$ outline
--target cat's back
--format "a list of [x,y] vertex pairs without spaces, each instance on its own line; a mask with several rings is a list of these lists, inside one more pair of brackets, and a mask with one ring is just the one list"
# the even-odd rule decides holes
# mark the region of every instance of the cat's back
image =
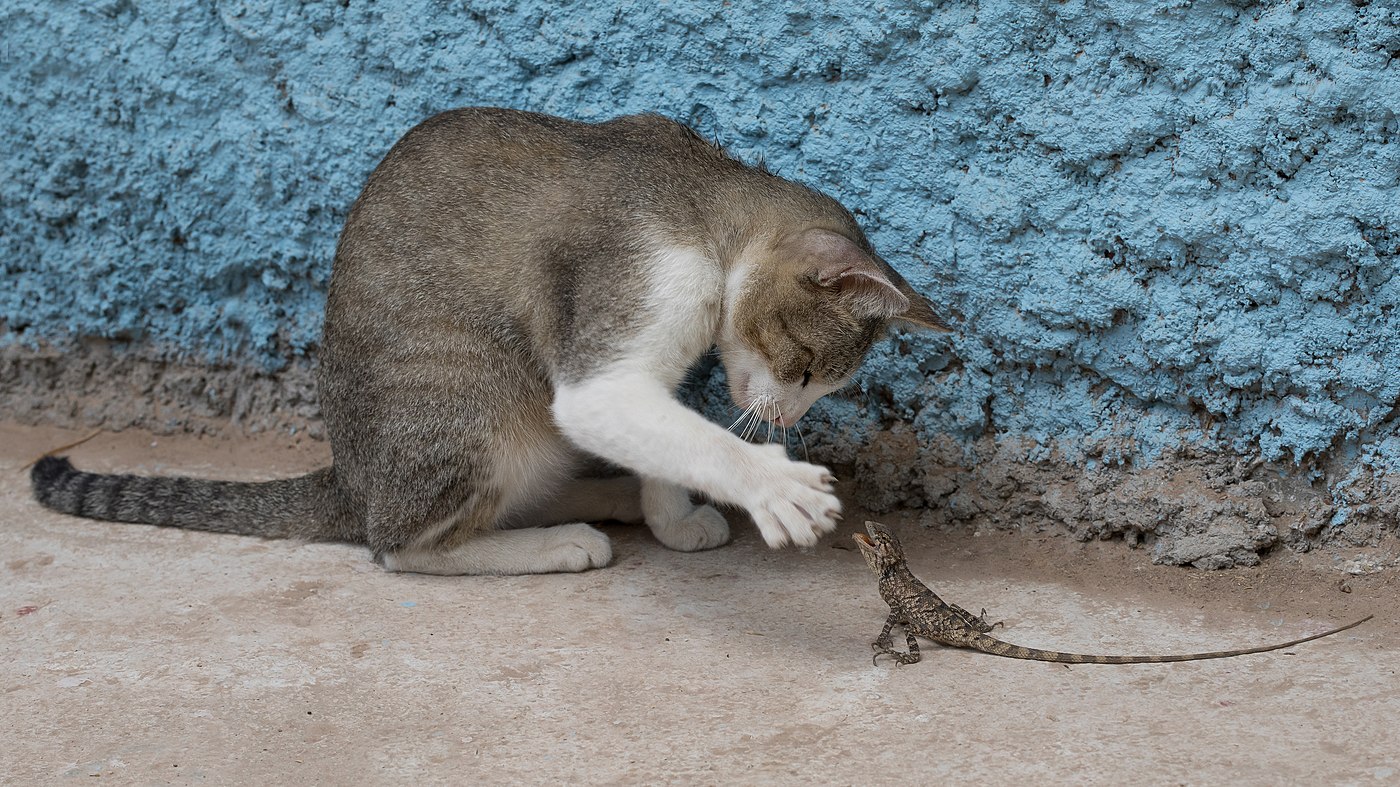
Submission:
[[375,342],[402,346],[401,337],[458,330],[522,338],[553,367],[570,354],[589,355],[633,331],[648,281],[652,247],[701,235],[696,196],[738,164],[683,125],[655,115],[634,115],[594,124],[521,111],[492,108],[466,108],[436,114],[408,132],[377,167],[350,213],[337,250],[327,308],[326,335],[329,346],[353,334],[357,348]]
[[466,159],[476,166],[492,170],[535,172],[573,168],[585,169],[595,178],[614,167],[640,164],[644,161],[665,161],[670,168],[709,164],[722,166],[735,164],[722,151],[679,122],[654,114],[629,115],[597,123],[581,122],[534,112],[488,107],[471,107],[446,111],[430,117],[411,130],[394,146],[384,163],[415,159]]
[[444,278],[471,272],[479,285],[516,290],[515,283],[558,271],[539,271],[541,266],[597,269],[597,264],[633,257],[660,232],[672,238],[695,238],[704,219],[696,196],[718,192],[718,185],[748,170],[680,123],[655,115],[631,115],[593,124],[530,112],[497,108],[473,107],[442,112],[420,123],[401,138],[376,168],[350,212],[337,253],[333,282],[362,277],[377,285],[389,277],[441,284]]
[[442,112],[420,123],[401,138],[376,168],[352,210],[342,240],[352,253],[359,242],[385,231],[402,238],[455,236],[469,248],[484,242],[493,244],[548,243],[552,237],[595,231],[607,232],[644,223],[646,218],[662,215],[678,227],[686,225],[690,195],[746,169],[682,124],[654,115],[631,115],[599,123],[586,123],[537,113],[497,108],[473,107]]

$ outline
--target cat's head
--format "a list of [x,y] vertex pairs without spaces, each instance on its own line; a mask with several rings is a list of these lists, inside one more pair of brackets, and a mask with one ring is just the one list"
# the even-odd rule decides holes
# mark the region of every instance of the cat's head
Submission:
[[795,423],[817,399],[848,384],[872,345],[893,322],[942,331],[950,330],[929,302],[865,245],[829,228],[809,228],[778,239],[753,251],[731,276],[725,322],[718,342],[734,404],[782,427]]

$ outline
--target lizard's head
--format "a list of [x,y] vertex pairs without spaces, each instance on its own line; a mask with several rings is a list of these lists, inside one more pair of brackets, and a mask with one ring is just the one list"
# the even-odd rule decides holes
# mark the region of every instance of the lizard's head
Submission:
[[901,562],[904,558],[902,547],[891,531],[883,525],[872,521],[866,521],[865,526],[868,534],[857,533],[852,536],[867,563],[876,574],[883,574],[885,570]]

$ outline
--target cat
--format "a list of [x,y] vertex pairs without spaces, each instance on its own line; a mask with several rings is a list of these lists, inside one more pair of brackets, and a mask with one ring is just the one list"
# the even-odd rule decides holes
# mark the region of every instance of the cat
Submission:
[[[612,558],[611,541],[588,521],[645,522],[663,545],[681,551],[717,547],[731,536],[723,514],[690,494],[746,509],[768,546],[811,545],[836,526],[841,508],[827,468],[790,459],[782,445],[750,443],[683,406],[673,395],[691,365],[717,347],[733,402],[750,416],[784,428],[796,422],[817,399],[849,383],[872,344],[893,324],[948,331],[933,305],[878,256],[850,213],[831,197],[733,158],[683,124],[654,115],[634,115],[593,124],[513,110],[468,107],[435,115],[406,133],[375,169],[348,215],[334,258],[318,359],[321,403],[333,465],[294,479],[247,483],[77,472],[65,458],[47,457],[32,469],[34,496],[49,509],[91,518],[232,533],[362,544],[386,570],[443,574],[510,574],[576,571],[605,566]],[[633,475],[593,478],[580,471],[599,458]]]

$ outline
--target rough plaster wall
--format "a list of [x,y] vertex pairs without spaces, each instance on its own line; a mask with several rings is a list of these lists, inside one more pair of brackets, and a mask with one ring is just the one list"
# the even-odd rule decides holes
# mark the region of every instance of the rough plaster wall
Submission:
[[[0,309],[7,376],[43,390],[63,377],[42,347],[60,346],[98,368],[112,355],[129,364],[231,362],[211,386],[237,387],[239,363],[300,376],[314,347],[336,230],[365,176],[396,137],[433,111],[474,103],[522,107],[593,120],[645,109],[684,119],[744,156],[834,193],[860,216],[880,250],[956,318],[957,336],[904,336],[876,350],[857,391],[816,411],[807,438],[818,456],[860,468],[866,504],[928,506],[937,522],[984,515],[1009,523],[1036,516],[1090,535],[1149,534],[1162,561],[1228,566],[1281,542],[1302,546],[1339,528],[1354,542],[1373,540],[1395,507],[1385,473],[1400,469],[1400,428],[1392,417],[1400,394],[1400,3],[884,3],[576,3],[567,8],[541,0],[456,3],[105,2],[0,5],[3,178],[0,182]],[[718,411],[713,378],[696,399]]]

